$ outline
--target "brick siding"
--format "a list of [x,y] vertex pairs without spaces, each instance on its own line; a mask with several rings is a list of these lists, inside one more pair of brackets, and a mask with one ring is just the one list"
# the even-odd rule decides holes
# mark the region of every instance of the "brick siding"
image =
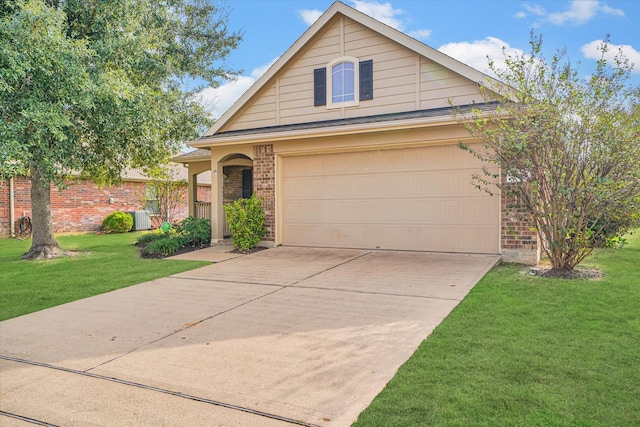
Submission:
[[[502,250],[537,250],[538,246],[538,233],[533,227],[532,219],[527,216],[526,211],[519,200],[513,196],[510,197],[506,195],[506,191],[502,191],[501,200],[501,235],[500,237]],[[510,185],[503,176],[502,181],[503,187]]]
[[[117,186],[96,187],[91,181],[81,180],[72,180],[67,189],[60,189],[52,185],[51,192],[51,204],[54,232],[81,232],[98,231],[104,218],[109,214],[117,210],[128,211],[138,211],[143,209],[143,202],[146,191],[146,182],[126,181]],[[24,215],[31,216],[30,181],[28,177],[19,176],[14,179],[15,220]],[[10,191],[9,180],[1,180],[0,186],[0,237],[7,237],[10,233],[9,229],[10,217]],[[210,201],[210,186],[198,186],[198,200]],[[184,205],[178,212],[178,218],[183,220],[188,214],[188,207],[185,195]],[[109,203],[112,197],[114,203]]]
[[275,167],[273,145],[269,144],[267,145],[258,145],[253,148],[254,153],[253,168],[253,180],[254,190],[257,196],[263,198],[263,205],[265,212],[265,225],[268,231],[262,239],[275,242]]

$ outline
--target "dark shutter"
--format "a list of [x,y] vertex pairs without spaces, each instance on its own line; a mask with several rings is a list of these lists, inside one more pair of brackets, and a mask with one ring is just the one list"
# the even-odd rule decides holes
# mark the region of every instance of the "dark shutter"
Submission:
[[246,169],[242,171],[242,198],[250,198],[253,193],[253,169]]
[[320,68],[314,70],[314,106],[326,105],[326,68]]
[[359,77],[360,81],[359,98],[360,101],[373,99],[373,63],[371,59],[366,61],[361,61],[359,64]]

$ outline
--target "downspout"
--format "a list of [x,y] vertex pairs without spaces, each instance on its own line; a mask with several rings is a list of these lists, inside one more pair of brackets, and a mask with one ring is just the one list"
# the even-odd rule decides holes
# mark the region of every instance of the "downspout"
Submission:
[[15,217],[14,210],[15,206],[14,191],[14,176],[10,177],[10,211],[10,235],[13,239],[15,236],[15,231],[14,233],[15,223]]

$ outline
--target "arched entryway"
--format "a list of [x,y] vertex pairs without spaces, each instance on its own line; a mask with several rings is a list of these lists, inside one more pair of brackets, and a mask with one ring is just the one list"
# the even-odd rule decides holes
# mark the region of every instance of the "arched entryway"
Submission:
[[[221,160],[222,170],[222,191],[223,195],[222,200],[223,205],[231,204],[241,198],[249,198],[253,193],[253,160],[244,154],[233,153]],[[223,215],[223,238],[230,238],[230,232],[226,220]]]
[[[199,218],[206,218],[211,221],[212,235],[212,243],[217,243],[229,235],[229,230],[226,224],[223,205],[232,203],[241,198],[247,198],[251,196],[254,190],[253,179],[253,159],[248,155],[252,153],[250,146],[246,153],[215,150],[201,149],[172,158],[175,162],[183,164],[189,171],[189,191],[188,195],[189,215]],[[210,178],[211,186],[210,197],[203,199],[198,192],[198,176],[202,177],[208,171]]]

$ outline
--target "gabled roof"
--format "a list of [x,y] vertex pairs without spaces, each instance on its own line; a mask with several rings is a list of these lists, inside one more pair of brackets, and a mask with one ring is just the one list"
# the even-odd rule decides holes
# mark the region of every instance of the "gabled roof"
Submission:
[[[423,43],[339,1],[337,1],[330,6],[276,62],[231,106],[200,139],[208,139],[220,129],[255,95],[319,32],[337,15],[341,14],[383,35],[397,43],[438,64],[474,82],[483,83],[490,81],[492,88],[501,87],[501,83],[487,75]],[[192,142],[198,145],[198,140]]]

